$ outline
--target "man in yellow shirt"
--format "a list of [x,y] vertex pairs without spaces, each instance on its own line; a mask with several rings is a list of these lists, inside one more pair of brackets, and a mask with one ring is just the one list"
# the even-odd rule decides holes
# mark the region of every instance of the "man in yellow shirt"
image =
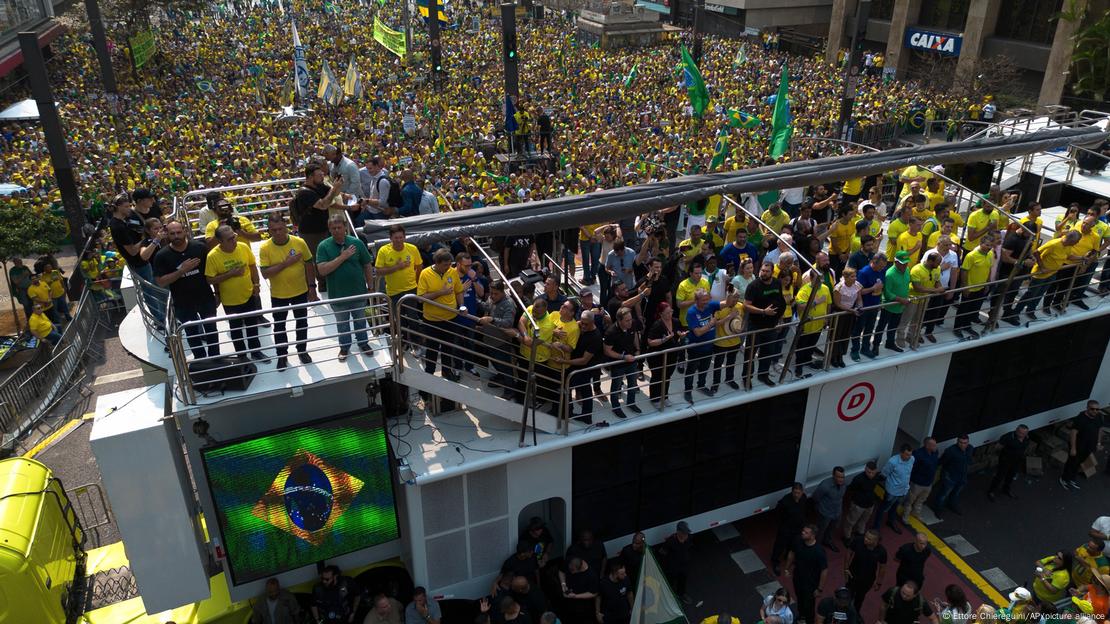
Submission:
[[27,289],[27,294],[33,305],[38,304],[42,309],[43,313],[50,317],[54,323],[60,323],[62,321],[53,309],[53,300],[50,295],[50,286],[41,273],[37,272],[31,276],[31,283]]
[[922,221],[917,217],[911,217],[907,231],[900,234],[897,239],[893,248],[887,253],[896,253],[899,251],[906,251],[910,257],[910,266],[911,268],[920,262],[925,242],[921,230]]
[[[1014,316],[1025,311],[1031,320],[1038,320],[1035,311],[1049,287],[1055,284],[1054,278],[1065,263],[1074,254],[1074,248],[1079,242],[1081,238],[1080,232],[1071,229],[1062,237],[1055,238],[1043,244],[1033,252],[1035,263],[1032,270],[1029,286],[1014,309]],[[1045,306],[1049,307],[1052,303],[1050,296],[1045,298]]]
[[549,365],[555,370],[561,372],[567,368],[567,361],[577,345],[581,330],[575,315],[576,304],[568,299],[563,302],[558,313],[550,316],[554,316],[553,342],[549,357]]
[[911,190],[911,183],[914,182],[922,183],[934,176],[933,172],[928,169],[928,168],[916,165],[912,165],[903,169],[899,174],[899,180],[903,185],[899,194],[900,198],[910,194]]
[[53,304],[53,309],[58,317],[68,323],[72,320],[72,316],[69,310],[69,302],[65,290],[65,281],[61,272],[57,267],[47,265],[44,270],[44,279],[49,285],[50,294]]
[[781,232],[783,227],[789,223],[791,218],[789,214],[781,208],[781,204],[777,202],[770,204],[768,209],[763,212],[760,218],[772,231],[766,233],[777,236]]
[[978,247],[965,255],[960,268],[959,288],[967,288],[962,293],[960,302],[957,307],[954,323],[954,334],[962,340],[966,339],[965,332],[972,338],[978,338],[979,334],[970,325],[978,316],[982,304],[986,298],[989,289],[986,285],[990,280],[991,271],[995,258],[993,248],[995,241],[993,234],[983,235]]
[[[804,367],[810,365],[818,369],[824,368],[821,363],[812,364],[812,356],[826,322],[825,316],[828,312],[832,299],[830,289],[822,281],[823,274],[819,271],[808,271],[806,282],[798,291],[795,301],[799,316],[806,315],[807,321],[803,326],[801,335],[797,337],[796,359],[794,363],[794,370],[796,378],[805,378]],[[805,311],[808,304],[808,312]]]
[[917,347],[917,342],[912,341],[920,341],[919,329],[923,320],[923,310],[928,304],[928,297],[941,294],[945,291],[945,287],[940,283],[941,273],[940,269],[941,257],[939,253],[934,250],[929,250],[921,262],[909,270],[910,285],[909,294],[910,302],[905,305],[896,333],[896,345],[903,347],[907,345],[912,349]]
[[261,241],[261,235],[250,220],[243,216],[235,214],[232,204],[227,199],[220,199],[215,208],[216,219],[208,223],[205,228],[205,236],[209,249],[215,247],[218,243],[215,233],[218,226],[228,224],[243,241]]
[[716,394],[723,377],[726,385],[735,390],[741,390],[735,379],[737,357],[740,351],[741,335],[737,330],[742,328],[744,311],[743,295],[737,291],[734,285],[730,283],[726,288],[726,297],[714,315],[719,322],[716,329],[716,339],[713,345],[713,370],[711,391]]
[[397,223],[389,228],[390,244],[379,248],[375,261],[375,268],[378,275],[384,277],[386,294],[390,297],[392,306],[396,306],[402,296],[417,292],[417,279],[422,271],[421,258],[419,251],[415,246],[405,241],[405,228]]
[[704,290],[709,291],[710,285],[707,279],[702,276],[702,268],[701,264],[694,264],[690,269],[688,277],[679,284],[676,291],[675,301],[678,308],[678,312],[680,323],[683,327],[687,327],[687,323],[686,314],[690,307],[695,304],[695,293],[699,290]]
[[535,298],[532,305],[527,307],[518,321],[517,329],[520,337],[517,388],[509,390],[505,398],[520,401],[524,399],[522,389],[527,381],[523,376],[527,370],[529,360],[532,356],[533,342],[535,347],[536,399],[539,403],[556,400],[558,384],[555,380],[559,378],[560,373],[549,366],[557,325],[557,314],[548,311],[546,298],[541,295]]
[[[1088,210],[1087,216],[1072,229],[1081,233],[1081,240],[1076,246],[1073,255],[1082,259],[1067,262],[1073,267],[1068,269],[1076,274],[1074,284],[1067,297],[1068,302],[1088,311],[1089,307],[1083,299],[1087,287],[1092,281],[1099,254],[1105,247],[1105,243],[1110,235],[1110,226],[1099,220],[1099,210],[1093,207]],[[1068,287],[1065,282],[1061,287]]]
[[907,211],[901,211],[895,219],[891,220],[887,228],[887,244],[885,250],[888,256],[893,257],[897,250],[896,248],[898,237],[909,229],[909,222],[913,217],[911,212]]
[[839,209],[838,218],[834,220],[829,229],[829,257],[835,272],[839,274],[846,265],[852,250],[852,240],[855,233],[855,223],[859,220],[858,213],[849,205],[844,205]]
[[28,320],[30,330],[33,335],[41,340],[47,341],[52,347],[56,346],[62,337],[60,333],[48,317],[39,302],[33,305],[33,311]]
[[[943,226],[945,219],[952,219],[954,227],[953,229],[957,228],[963,225],[963,218],[957,213],[952,213],[950,206],[946,203],[939,203],[934,210],[934,214],[925,220],[922,227],[922,232],[927,241],[931,238],[933,234],[939,231]],[[927,245],[930,247],[935,247],[935,243]],[[959,242],[957,237],[957,244]]]
[[[316,290],[316,276],[312,253],[302,238],[290,235],[284,216],[280,213],[271,213],[268,219],[269,239],[263,242],[259,250],[260,269],[261,275],[270,281],[270,292],[271,306],[276,309],[319,300]],[[304,365],[313,362],[307,351],[307,307],[299,307],[292,310],[278,309],[273,310],[273,338],[277,355],[277,370],[287,369],[288,339],[285,320],[290,311],[295,319],[296,345],[299,359]]]
[[[226,314],[231,315],[261,311],[259,292],[260,278],[255,257],[246,243],[238,242],[237,234],[230,226],[221,225],[213,232],[218,245],[209,251],[205,265],[205,275],[209,284],[217,287],[217,294]],[[261,313],[251,317],[228,319],[232,341],[238,354],[247,356],[264,363],[269,361],[262,351],[258,335],[258,325],[262,320]]]
[[938,242],[943,235],[953,242],[953,248],[958,254],[961,250],[959,247],[960,241],[959,236],[954,232],[957,225],[955,220],[950,216],[942,220],[940,229],[931,233],[928,238],[927,248],[936,248]]
[[457,309],[463,305],[463,285],[457,270],[451,266],[453,258],[448,249],[438,249],[433,256],[433,265],[422,270],[417,283],[417,295],[427,300],[423,304],[423,315],[426,335],[425,372],[431,375],[435,374],[438,361],[442,363],[442,376],[451,381],[459,381],[461,361],[457,358],[454,347],[454,337],[460,328],[453,322],[458,315]]
[[987,203],[970,214],[968,218],[964,241],[964,250],[971,251],[979,245],[979,239],[987,233],[997,233],[999,229],[999,223],[1004,219],[1001,215],[991,204]]

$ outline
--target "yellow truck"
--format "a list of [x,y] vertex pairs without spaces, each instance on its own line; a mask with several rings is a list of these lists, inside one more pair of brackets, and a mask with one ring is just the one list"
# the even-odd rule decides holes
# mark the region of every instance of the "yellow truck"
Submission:
[[0,624],[74,624],[83,611],[85,568],[84,534],[62,485],[47,466],[35,460],[20,457],[0,461]]

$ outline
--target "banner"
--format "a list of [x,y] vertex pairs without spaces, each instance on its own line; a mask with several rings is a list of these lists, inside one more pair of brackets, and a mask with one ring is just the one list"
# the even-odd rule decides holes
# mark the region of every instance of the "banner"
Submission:
[[130,49],[134,68],[138,70],[150,60],[156,51],[156,41],[152,32],[148,30],[140,32],[128,39]]
[[327,103],[333,105],[341,103],[343,95],[342,86],[335,77],[326,59],[324,60],[317,92],[317,97]]
[[391,52],[403,59],[405,58],[406,49],[404,33],[399,31],[393,30],[388,27],[377,17],[375,17],[373,38]]
[[295,22],[292,22],[292,35],[294,50],[294,71],[296,88],[298,97],[304,98],[308,90],[310,79],[307,66],[305,59],[305,49],[300,41]]
[[345,77],[343,86],[344,94],[348,97],[356,99],[361,98],[363,87],[360,74],[355,63],[354,55],[352,54],[350,58],[349,63]]

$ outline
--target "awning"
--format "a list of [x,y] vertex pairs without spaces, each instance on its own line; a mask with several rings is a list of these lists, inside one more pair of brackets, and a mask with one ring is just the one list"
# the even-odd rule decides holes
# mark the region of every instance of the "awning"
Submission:
[[[17,42],[14,46],[9,47],[5,46],[5,53],[0,54],[0,78],[4,77],[18,67],[23,64],[23,54]],[[55,20],[49,20],[39,29],[38,42],[40,48],[44,47],[48,45],[65,31],[66,27]]]
[[362,230],[369,241],[385,241],[390,225],[401,224],[413,243],[454,240],[464,236],[504,236],[522,233],[553,232],[596,223],[613,222],[663,208],[679,205],[720,194],[757,193],[880,174],[914,165],[924,166],[990,161],[1043,151],[1069,144],[1098,144],[1108,136],[1097,127],[1040,130],[1034,133],[901,148],[890,150],[793,162],[737,171],[685,176],[667,180],[541,201],[480,208],[455,212],[367,222]]
[[37,103],[32,99],[25,99],[10,106],[0,113],[0,121],[37,121],[39,118],[39,113]]

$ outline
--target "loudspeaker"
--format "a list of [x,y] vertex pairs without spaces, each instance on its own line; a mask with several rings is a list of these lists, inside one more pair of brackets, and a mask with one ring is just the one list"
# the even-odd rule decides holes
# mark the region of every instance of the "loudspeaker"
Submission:
[[407,401],[408,395],[408,387],[395,382],[389,377],[384,377],[379,382],[379,387],[380,399],[383,411],[386,418],[393,418],[401,416],[407,413],[409,409]]
[[194,390],[203,394],[229,391],[243,391],[247,389],[257,371],[257,367],[247,359],[237,356],[228,356],[200,362],[190,362],[188,366],[189,377],[193,384]]
[[978,193],[988,193],[993,182],[994,168],[994,163],[976,162],[966,164],[961,177],[959,181],[966,186]]

